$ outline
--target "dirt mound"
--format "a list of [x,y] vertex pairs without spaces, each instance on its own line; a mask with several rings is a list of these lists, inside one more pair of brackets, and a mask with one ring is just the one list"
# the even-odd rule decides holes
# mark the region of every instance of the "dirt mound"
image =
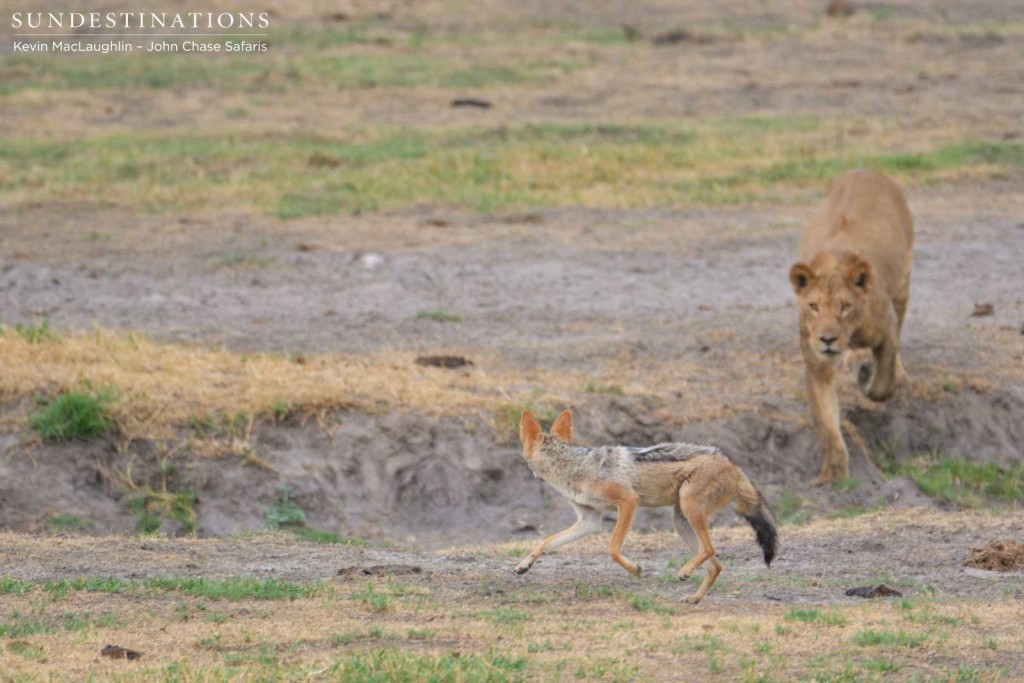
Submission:
[[1024,544],[1013,541],[1007,541],[993,540],[980,547],[972,548],[971,553],[963,565],[970,567],[992,571],[1012,571],[1019,568],[1024,568]]
[[[512,539],[525,541],[569,526],[574,516],[564,500],[531,475],[512,433],[496,434],[491,422],[481,417],[430,417],[414,412],[370,413],[340,410],[320,426],[293,421],[257,427],[251,441],[261,465],[240,458],[208,458],[180,449],[170,462],[161,443],[134,442],[128,452],[109,442],[25,446],[15,434],[0,437],[0,527],[23,531],[134,533],[139,525],[140,493],[147,485],[194,493],[194,528],[200,536],[224,536],[263,530],[277,508],[301,508],[307,527],[348,537],[395,541],[409,546],[429,548]],[[779,513],[806,519],[843,510],[935,505],[912,481],[902,477],[884,478],[859,451],[852,454],[850,487],[808,487],[819,463],[812,427],[780,416],[746,415],[715,421],[677,425],[654,418],[661,408],[648,400],[631,397],[603,397],[576,408],[581,443],[643,445],[667,440],[718,444],[750,475]],[[891,453],[897,460],[929,448],[986,462],[1024,457],[1015,447],[1015,416],[1024,412],[1024,400],[1015,394],[995,391],[931,403],[918,402],[910,412],[894,404],[878,412],[851,413],[851,420],[871,444],[898,444]],[[666,510],[641,511],[634,524],[639,531],[672,528]],[[168,517],[158,531],[172,536],[190,531]],[[726,512],[719,525],[737,522]]]

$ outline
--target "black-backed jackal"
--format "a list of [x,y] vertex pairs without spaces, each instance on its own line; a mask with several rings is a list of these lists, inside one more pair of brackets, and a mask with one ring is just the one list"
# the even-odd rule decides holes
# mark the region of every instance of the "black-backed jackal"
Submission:
[[674,506],[674,528],[695,555],[679,571],[679,580],[686,580],[693,571],[710,561],[704,580],[697,591],[685,600],[698,604],[714,584],[722,569],[710,540],[709,519],[717,511],[735,499],[737,512],[747,520],[754,530],[766,564],[770,564],[776,553],[777,535],[772,514],[761,495],[742,471],[715,447],[678,443],[665,443],[646,448],[611,446],[592,448],[572,445],[573,434],[572,415],[567,409],[555,421],[549,434],[544,434],[535,416],[525,409],[519,424],[524,456],[535,475],[553,486],[569,499],[577,515],[577,522],[568,529],[544,539],[516,566],[516,573],[524,574],[543,553],[601,530],[601,516],[605,510],[616,508],[618,515],[609,548],[612,559],[629,572],[639,575],[641,568],[621,554],[621,547],[637,507]]

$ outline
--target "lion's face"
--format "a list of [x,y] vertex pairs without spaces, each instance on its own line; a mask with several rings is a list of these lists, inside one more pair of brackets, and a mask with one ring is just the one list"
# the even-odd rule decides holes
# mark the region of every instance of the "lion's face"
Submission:
[[801,331],[810,349],[823,360],[836,363],[849,347],[851,337],[863,323],[867,306],[867,298],[872,282],[872,271],[868,263],[849,253],[838,258],[826,252],[809,265],[798,263],[791,268],[790,279],[796,293],[800,311]]

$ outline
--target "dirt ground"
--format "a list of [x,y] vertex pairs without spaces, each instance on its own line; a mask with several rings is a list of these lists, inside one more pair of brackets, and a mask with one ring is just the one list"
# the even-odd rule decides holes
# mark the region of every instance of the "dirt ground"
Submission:
[[[764,569],[749,529],[720,529],[714,534],[725,569],[712,593],[699,607],[679,602],[690,589],[676,580],[679,540],[669,533],[637,533],[627,539],[626,552],[644,568],[644,577],[631,578],[607,558],[604,539],[591,539],[543,558],[523,577],[511,571],[526,547],[510,543],[424,552],[374,547],[323,546],[263,535],[241,540],[106,537],[49,539],[9,533],[0,534],[0,568],[8,584],[25,580],[52,586],[50,599],[32,593],[0,595],[4,610],[45,620],[53,612],[95,623],[79,633],[31,635],[10,642],[6,673],[128,675],[160,680],[183,670],[198,676],[233,671],[293,678],[322,675],[338,657],[362,657],[378,648],[398,649],[414,659],[439,648],[471,657],[484,652],[531,653],[525,669],[493,674],[500,680],[559,679],[565,675],[622,680],[676,680],[680,674],[730,681],[741,677],[784,680],[811,675],[829,681],[853,673],[866,680],[967,677],[979,680],[1013,680],[1021,668],[1021,627],[1015,615],[1024,590],[1024,574],[976,570],[961,566],[978,538],[1021,537],[1022,520],[983,513],[929,513],[915,510],[880,513],[783,529],[781,550],[771,569]],[[105,576],[139,585],[162,577],[243,580],[317,586],[315,596],[284,601],[195,598],[142,589],[55,591],[60,580]],[[110,642],[144,654],[138,663],[103,660],[96,654]],[[902,596],[869,600],[844,595],[849,588],[881,584]],[[863,644],[881,632],[908,642],[897,650]]]
[[[356,580],[368,576],[400,576],[408,582],[447,583],[465,588],[486,580],[509,589],[525,584],[535,589],[570,584],[577,579],[628,584],[633,580],[605,555],[607,538],[595,537],[542,557],[526,576],[518,576],[512,569],[530,547],[523,542],[448,548],[430,552],[383,547],[305,544],[267,534],[247,540],[104,537],[41,538],[8,533],[0,537],[4,576],[40,582],[99,575],[133,580],[164,576],[224,578],[229,577],[266,578],[305,583],[336,580]],[[909,594],[933,590],[948,598],[968,600],[998,598],[1010,588],[1018,599],[1024,587],[1024,573],[972,570],[962,566],[979,540],[1019,538],[1024,532],[1024,519],[980,513],[943,513],[915,510],[873,513],[855,519],[813,523],[781,530],[780,551],[770,571],[765,569],[751,531],[745,527],[714,529],[713,538],[726,568],[713,595],[715,605],[758,604],[780,601],[789,604],[827,604],[842,600],[845,589],[880,581]],[[644,568],[649,580],[672,572],[664,568],[685,555],[681,541],[670,531],[631,534],[624,552]],[[681,598],[679,583],[659,581],[652,587],[665,598]],[[739,588],[750,581],[756,586],[749,590]]]

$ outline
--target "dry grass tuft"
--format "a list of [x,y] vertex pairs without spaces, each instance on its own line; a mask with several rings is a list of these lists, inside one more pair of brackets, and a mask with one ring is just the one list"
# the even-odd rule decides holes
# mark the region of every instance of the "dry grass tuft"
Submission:
[[113,389],[119,396],[110,409],[122,432],[155,437],[190,422],[226,419],[243,431],[254,416],[279,417],[291,414],[315,414],[339,408],[384,411],[395,409],[418,410],[430,414],[497,414],[510,404],[552,401],[585,384],[585,378],[568,373],[489,371],[495,361],[475,355],[479,364],[470,370],[455,371],[417,366],[414,353],[386,352],[363,356],[332,354],[304,356],[301,362],[270,353],[238,354],[221,349],[160,343],[137,333],[102,331],[64,333],[58,341],[34,344],[5,328],[0,336],[0,394],[9,400],[44,394],[53,395],[84,386]]

